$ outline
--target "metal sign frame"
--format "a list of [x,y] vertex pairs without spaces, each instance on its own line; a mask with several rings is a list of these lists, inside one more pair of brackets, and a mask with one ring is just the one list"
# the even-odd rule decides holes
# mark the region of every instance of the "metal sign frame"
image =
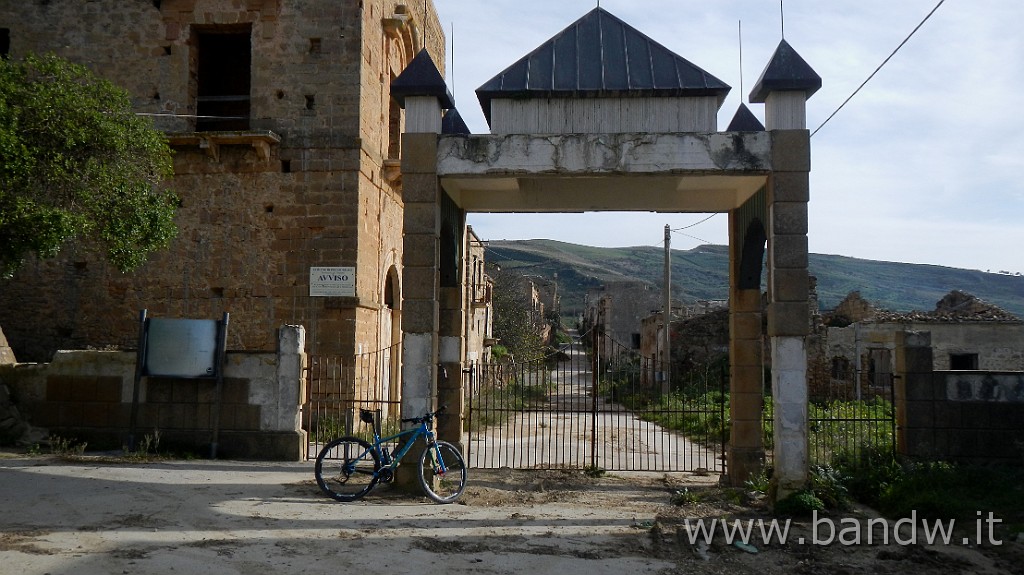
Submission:
[[[155,376],[182,379],[194,379],[211,380],[215,382],[214,406],[211,416],[211,445],[210,458],[216,458],[218,447],[226,348],[227,330],[229,322],[229,314],[225,312],[221,320],[216,322],[215,342],[205,342],[213,344],[213,365],[205,370],[205,374],[195,375],[174,369],[167,369],[168,365],[181,365],[180,361],[161,364],[157,357],[150,358],[151,344],[156,341],[158,349],[165,349],[163,339],[174,334],[159,330],[151,334],[154,318],[148,318],[148,310],[141,310],[139,318],[139,336],[133,389],[128,441],[129,448],[134,449],[138,415],[139,397],[142,378]],[[208,354],[208,348],[199,350],[186,346],[184,349],[186,353],[190,351],[194,354]],[[180,356],[172,359],[182,360]]]

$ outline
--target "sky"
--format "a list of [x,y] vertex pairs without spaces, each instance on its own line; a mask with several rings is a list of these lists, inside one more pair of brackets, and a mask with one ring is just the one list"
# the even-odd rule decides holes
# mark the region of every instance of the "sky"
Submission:
[[[812,136],[808,245],[813,253],[991,271],[1024,272],[1024,115],[1019,105],[1024,97],[1024,3],[1019,0],[947,0],[854,98]],[[748,0],[601,0],[600,6],[733,88],[719,111],[719,129],[724,130],[742,102],[764,123],[764,105],[748,103],[749,93],[783,37],[823,79],[823,86],[807,103],[808,129],[816,131],[935,8],[939,0],[783,0]],[[474,92],[477,88],[597,6],[597,0],[433,0],[447,37],[446,77],[461,115],[473,133],[490,132]],[[469,214],[468,222],[483,240],[543,238],[603,247],[663,246],[664,225],[673,227],[672,249],[689,249],[704,243],[728,244],[726,215],[631,212],[571,214]]]

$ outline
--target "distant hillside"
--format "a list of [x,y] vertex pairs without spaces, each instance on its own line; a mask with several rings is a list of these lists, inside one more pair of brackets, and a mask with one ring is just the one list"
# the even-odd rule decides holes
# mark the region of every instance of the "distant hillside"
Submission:
[[[832,309],[852,291],[860,291],[862,297],[879,308],[895,311],[930,311],[941,298],[954,289],[962,290],[1024,318],[1024,277],[929,265],[884,262],[831,255],[810,254],[810,274],[816,277],[821,310]],[[556,277],[564,313],[582,311],[585,291],[607,282],[631,280],[661,286],[663,274],[664,251],[656,247],[598,248],[550,240],[488,241],[487,258],[489,262],[520,273],[550,279]],[[688,250],[673,250],[671,254],[673,297],[680,301],[723,300],[728,298],[728,246],[704,245]]]

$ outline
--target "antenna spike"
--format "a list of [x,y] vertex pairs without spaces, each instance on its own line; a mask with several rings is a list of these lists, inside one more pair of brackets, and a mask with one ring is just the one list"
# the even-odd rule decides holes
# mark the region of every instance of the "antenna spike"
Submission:
[[742,29],[742,21],[738,20],[739,60],[740,87],[741,103],[745,93],[744,87],[743,68],[743,52]]
[[780,14],[781,30],[781,34],[783,41],[785,38],[785,27],[784,4],[784,0],[780,0]]

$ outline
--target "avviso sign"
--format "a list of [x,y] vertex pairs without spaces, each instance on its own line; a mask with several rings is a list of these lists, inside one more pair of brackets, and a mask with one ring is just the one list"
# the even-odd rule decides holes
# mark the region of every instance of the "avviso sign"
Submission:
[[309,294],[312,297],[355,297],[355,267],[310,267]]

